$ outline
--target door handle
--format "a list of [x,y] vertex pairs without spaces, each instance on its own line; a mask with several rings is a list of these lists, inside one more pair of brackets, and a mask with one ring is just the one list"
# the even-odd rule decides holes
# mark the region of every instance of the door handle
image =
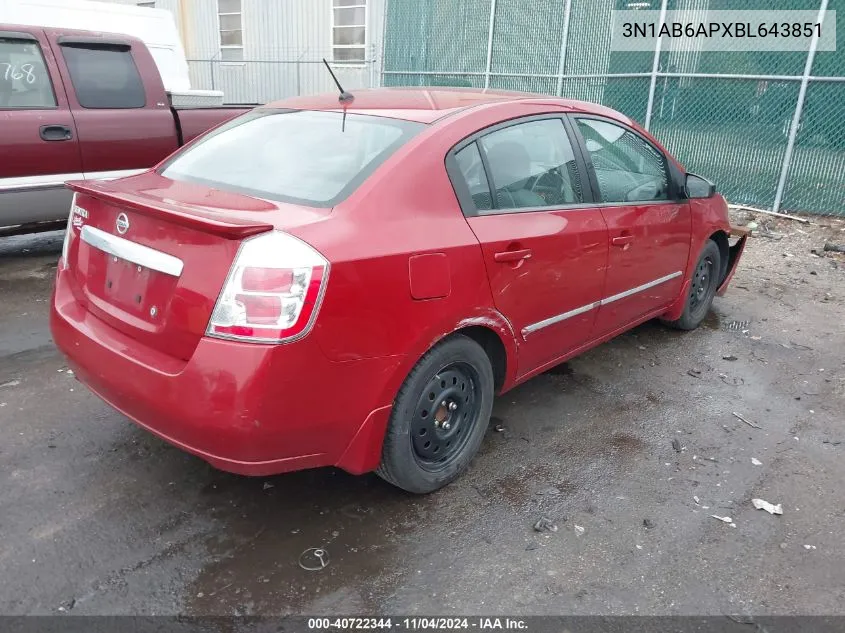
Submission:
[[532,249],[521,249],[517,250],[512,250],[494,253],[494,260],[501,263],[506,262],[514,262],[530,258],[532,255]]
[[626,246],[634,241],[633,235],[625,235],[617,236],[612,238],[611,242],[613,246],[622,247]]
[[63,125],[53,124],[55,125],[45,125],[41,126],[39,131],[41,139],[47,141],[63,141],[70,140],[74,137],[70,127]]

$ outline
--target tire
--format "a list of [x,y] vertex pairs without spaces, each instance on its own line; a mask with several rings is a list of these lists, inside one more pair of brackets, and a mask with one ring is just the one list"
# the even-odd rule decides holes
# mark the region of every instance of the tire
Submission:
[[695,330],[706,317],[712,305],[716,292],[721,281],[721,252],[717,244],[713,240],[708,240],[692,274],[693,276],[690,292],[686,299],[684,310],[680,318],[674,321],[662,321],[671,327],[682,330]]
[[490,360],[483,348],[473,340],[463,335],[454,335],[436,345],[425,354],[408,374],[395,400],[383,446],[381,462],[376,473],[386,481],[411,493],[422,494],[433,492],[456,479],[467,467],[479,449],[489,423],[494,395],[494,378]]

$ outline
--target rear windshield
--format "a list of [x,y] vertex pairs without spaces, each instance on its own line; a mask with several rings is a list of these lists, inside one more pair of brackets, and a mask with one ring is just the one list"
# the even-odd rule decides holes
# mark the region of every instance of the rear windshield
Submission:
[[344,199],[399,147],[425,126],[419,123],[366,115],[348,114],[345,119],[342,113],[316,111],[256,110],[222,126],[170,160],[160,172],[163,176],[176,180],[187,181],[267,199],[329,208]]

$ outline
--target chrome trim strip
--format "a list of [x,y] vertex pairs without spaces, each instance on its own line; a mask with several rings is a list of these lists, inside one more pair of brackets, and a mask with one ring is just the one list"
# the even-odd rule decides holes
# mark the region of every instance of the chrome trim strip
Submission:
[[600,306],[602,302],[598,301],[549,318],[533,324],[531,324],[522,329],[522,333],[523,337],[536,331],[570,318],[587,312]]
[[680,271],[677,271],[647,283],[589,304],[574,309],[569,311],[526,326],[521,332],[524,339],[528,335],[549,326],[579,315],[599,307],[633,295],[666,282],[684,274]]
[[89,225],[83,225],[81,232],[81,239],[91,246],[111,255],[170,276],[179,277],[183,269],[183,261],[173,256],[114,235],[105,232]]
[[682,271],[677,271],[642,285],[612,296],[605,298],[601,300],[601,305],[605,305],[643,291],[666,282],[672,279],[682,275]]
[[131,169],[127,170],[105,171],[96,172],[53,174],[21,177],[0,178],[0,191],[18,191],[38,189],[63,187],[65,182],[71,180],[108,180],[136,175],[144,172],[147,169]]

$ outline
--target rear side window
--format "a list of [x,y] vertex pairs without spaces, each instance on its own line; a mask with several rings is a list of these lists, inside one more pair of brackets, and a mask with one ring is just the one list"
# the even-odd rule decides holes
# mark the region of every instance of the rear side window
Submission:
[[492,199],[486,175],[477,144],[473,143],[456,153],[455,158],[461,174],[468,188],[476,209],[480,211],[492,209]]
[[141,108],[145,106],[145,95],[143,83],[128,46],[109,46],[97,45],[63,44],[61,48],[79,104],[84,108],[97,109],[122,109]]
[[345,198],[397,149],[425,126],[419,123],[375,116],[319,111],[261,110],[253,111],[222,126],[171,159],[160,172],[163,176],[267,199],[319,207],[332,207]]
[[57,106],[50,77],[39,46],[36,41],[0,37],[0,109],[28,109],[53,108]]
[[603,120],[578,118],[577,122],[595,171],[601,196],[603,202],[641,202],[669,200],[669,181],[665,159],[659,151],[641,137],[622,127]]

